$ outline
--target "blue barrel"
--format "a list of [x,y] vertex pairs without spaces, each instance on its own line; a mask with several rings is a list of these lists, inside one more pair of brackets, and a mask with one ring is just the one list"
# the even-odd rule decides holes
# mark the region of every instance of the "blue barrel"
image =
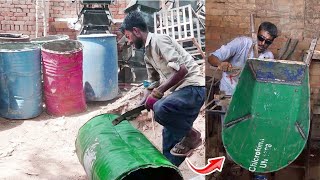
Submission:
[[114,98],[118,95],[118,59],[117,48],[116,35],[112,34],[91,34],[89,35],[79,35],[78,40],[82,43],[83,47],[83,80],[85,92],[86,100],[89,101],[103,101],[110,100]]
[[29,43],[4,43],[0,45],[0,116],[9,119],[26,119],[33,118],[41,114],[42,110],[42,90],[41,83],[40,60],[41,62],[40,53],[40,46],[35,44]]

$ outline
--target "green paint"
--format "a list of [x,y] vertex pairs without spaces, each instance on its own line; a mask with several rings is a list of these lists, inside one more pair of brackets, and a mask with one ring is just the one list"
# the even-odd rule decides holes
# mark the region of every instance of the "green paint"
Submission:
[[[260,82],[256,81],[247,62],[245,67],[240,76],[239,82],[234,93],[224,121],[224,125],[249,114],[252,114],[249,119],[238,122],[232,126],[223,128],[223,142],[226,149],[231,158],[238,164],[251,171],[260,172],[273,172],[285,167],[298,157],[305,146],[307,139],[310,125],[309,118],[310,113],[309,100],[310,96],[309,87],[309,79],[308,69],[306,69],[303,81],[301,85],[292,85],[267,82]],[[295,125],[299,123],[299,128]]]
[[87,174],[89,179],[109,180],[136,179],[167,179],[171,180],[182,179],[180,172],[177,167],[170,163],[150,142],[144,135],[137,130],[127,121],[123,121],[118,126],[113,126],[112,121],[119,115],[109,114],[105,114],[93,118],[80,128],[76,142],[76,153]]

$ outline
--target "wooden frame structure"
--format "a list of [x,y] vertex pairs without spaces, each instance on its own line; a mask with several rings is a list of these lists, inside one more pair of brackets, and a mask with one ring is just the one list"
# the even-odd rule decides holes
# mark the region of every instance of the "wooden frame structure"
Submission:
[[182,6],[177,8],[173,8],[168,10],[164,10],[157,13],[154,17],[154,25],[156,34],[166,34],[179,42],[190,54],[194,56],[199,54],[204,60],[205,56],[203,49],[205,46],[204,32],[202,36],[201,30],[203,32],[205,27],[204,25],[198,16],[194,11],[190,5],[185,5],[187,6]]

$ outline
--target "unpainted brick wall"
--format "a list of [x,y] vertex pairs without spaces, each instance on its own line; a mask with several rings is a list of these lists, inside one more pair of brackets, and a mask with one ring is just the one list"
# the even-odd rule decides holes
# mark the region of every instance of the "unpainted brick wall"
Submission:
[[[35,38],[36,32],[36,4],[35,0],[0,0],[0,33],[20,33],[25,34],[30,36],[30,38]],[[70,39],[76,39],[76,37],[79,32],[75,30],[68,27],[68,23],[65,21],[61,21],[58,19],[65,18],[77,18],[77,13],[76,6],[78,9],[78,13],[81,11],[82,7],[79,3],[75,3],[70,0],[45,0],[45,6],[47,9],[47,19],[48,21],[47,34],[65,34],[70,36]],[[117,0],[115,4],[108,6],[111,12],[114,19],[122,19],[125,17],[124,10],[128,3],[128,0]],[[43,19],[41,8],[41,0],[39,0],[38,27],[38,37],[43,36]],[[111,26],[112,33],[120,34],[118,31],[119,23]]]
[[[250,14],[253,13],[256,15],[255,20],[255,26],[256,32],[261,22],[265,21],[269,21],[277,25],[280,32],[280,35],[269,48],[275,55],[277,57],[279,50],[287,40],[289,38],[295,38],[299,40],[296,50],[292,56],[292,60],[301,60],[303,54],[303,50],[308,49],[311,41],[314,36],[320,29],[320,4],[318,0],[278,0],[274,1],[264,0],[206,0],[206,52],[209,53],[217,49],[222,45],[230,41],[234,38],[241,35],[246,35],[251,37],[250,26]],[[316,49],[320,49],[319,44]]]

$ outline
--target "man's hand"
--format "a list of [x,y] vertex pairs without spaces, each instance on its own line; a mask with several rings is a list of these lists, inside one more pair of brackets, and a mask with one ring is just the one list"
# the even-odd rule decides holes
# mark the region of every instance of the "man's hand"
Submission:
[[153,110],[153,107],[154,105],[159,99],[155,97],[151,94],[147,97],[147,98],[145,102],[145,106],[147,110],[151,110],[149,109]]
[[218,70],[222,70],[224,72],[228,72],[232,70],[232,64],[228,62],[221,62],[218,67]]
[[164,96],[164,94],[156,88],[154,88],[151,93],[147,98],[145,102],[145,108],[146,106],[147,110],[151,110],[149,109],[153,110],[153,105],[160,99]]

